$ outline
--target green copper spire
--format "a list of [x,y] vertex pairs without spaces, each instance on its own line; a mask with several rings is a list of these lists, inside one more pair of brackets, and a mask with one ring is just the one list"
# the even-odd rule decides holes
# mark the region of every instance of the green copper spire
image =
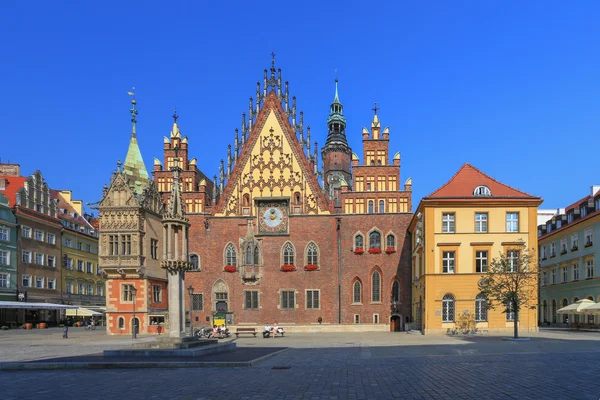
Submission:
[[342,144],[347,146],[347,141],[345,133],[346,120],[343,114],[343,106],[339,100],[338,87],[338,80],[336,77],[335,82],[335,93],[334,100],[330,107],[330,113],[327,121],[328,125],[328,135],[326,140],[326,144],[335,143]]
[[136,193],[140,194],[150,179],[140,151],[136,136],[136,117],[138,113],[136,109],[136,103],[133,92],[127,92],[132,98],[132,107],[130,111],[132,115],[132,133],[125,161],[123,165],[123,171],[134,184]]

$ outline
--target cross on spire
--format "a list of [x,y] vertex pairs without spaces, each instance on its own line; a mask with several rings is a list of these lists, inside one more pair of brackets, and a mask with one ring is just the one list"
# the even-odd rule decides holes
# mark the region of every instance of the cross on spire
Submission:
[[275,54],[273,50],[271,54],[272,58],[272,64],[274,64],[275,60],[276,52]]
[[377,107],[377,102],[375,101],[374,105],[375,103],[375,105],[373,109],[372,110],[374,111],[374,115],[377,115],[377,111],[381,108]]
[[172,117],[173,118],[175,123],[177,123],[177,119],[180,117],[177,115],[177,111],[175,107],[174,112],[174,113]]

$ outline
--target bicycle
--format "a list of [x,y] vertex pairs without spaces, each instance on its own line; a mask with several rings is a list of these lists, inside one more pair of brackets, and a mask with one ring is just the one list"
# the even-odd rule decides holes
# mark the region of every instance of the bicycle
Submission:
[[89,325],[89,324],[85,326],[85,330],[95,330],[96,328],[96,326],[94,325]]

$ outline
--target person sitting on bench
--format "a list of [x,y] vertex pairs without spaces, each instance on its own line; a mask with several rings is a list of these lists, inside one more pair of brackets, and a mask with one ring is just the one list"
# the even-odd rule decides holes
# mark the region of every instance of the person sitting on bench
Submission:
[[275,337],[278,332],[278,326],[276,320],[271,327],[271,333],[273,338],[275,338]]
[[213,328],[211,333],[209,337],[209,338],[213,338],[220,334],[219,330],[217,326],[218,325],[213,325]]

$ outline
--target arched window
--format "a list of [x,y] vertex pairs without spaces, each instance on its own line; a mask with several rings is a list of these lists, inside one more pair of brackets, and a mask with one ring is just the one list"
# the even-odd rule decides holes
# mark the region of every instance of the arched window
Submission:
[[374,231],[369,234],[369,248],[372,249],[380,249],[381,247],[381,235],[378,231]]
[[354,284],[353,287],[353,303],[361,303],[362,301],[362,297],[361,295],[362,291],[362,287],[361,282],[357,280]]
[[236,250],[233,244],[231,244],[231,243],[227,245],[226,250],[226,265],[232,266],[236,266],[237,264],[237,259]]
[[[562,307],[564,307],[568,306],[568,302],[566,298],[564,298],[562,302]],[[568,314],[563,314],[563,323],[567,323],[568,319]]]
[[189,255],[189,260],[192,264],[192,270],[195,271],[199,271],[200,269],[200,260],[198,255],[193,253]]
[[443,297],[442,302],[442,322],[455,322],[455,304],[454,295],[448,294]]
[[283,260],[285,265],[294,265],[294,251],[293,247],[290,243],[286,243],[283,248]]
[[388,234],[386,238],[386,247],[389,249],[395,249],[395,236],[392,234]]
[[380,200],[379,203],[379,207],[378,212],[381,213],[385,213],[385,204],[384,200]]
[[245,207],[249,207],[250,205],[250,198],[249,194],[244,194],[243,199],[243,206]]
[[246,265],[252,265],[253,259],[252,252],[252,248],[250,244],[246,249]]
[[355,245],[355,249],[362,249],[364,245],[364,239],[362,235],[361,234],[357,234],[359,235],[356,235],[354,243]]
[[374,212],[374,204],[373,200],[369,200],[368,203],[368,212],[369,214],[373,214]]
[[482,185],[477,187],[476,187],[473,193],[474,196],[491,196],[491,190],[486,186]]
[[118,320],[118,327],[119,329],[123,329],[125,328],[124,325],[124,319],[123,317],[119,317]]
[[258,265],[259,263],[259,249],[258,245],[255,245],[254,249],[253,256],[254,265]]
[[301,196],[299,192],[295,192],[294,195],[295,203],[296,205],[300,205],[301,203]]
[[317,247],[315,243],[311,242],[307,247],[307,264],[310,265],[318,265],[318,251]]
[[399,302],[400,300],[400,289],[399,282],[396,280],[394,280],[392,287],[392,302]]
[[[592,324],[594,323],[594,314],[589,313],[588,315],[587,313],[587,323]],[[593,297],[589,296],[588,295],[587,299],[593,301]]]
[[557,316],[556,318],[557,312],[557,303],[555,299],[553,299],[552,302],[552,323],[556,323],[557,321]]
[[475,302],[475,321],[478,322],[482,322],[487,321],[487,298],[482,294],[480,294],[476,297]]
[[378,271],[374,271],[372,275],[372,296],[371,301],[374,302],[380,302],[381,300],[381,279],[380,275]]
[[[574,321],[572,322],[579,323],[580,319],[578,314],[574,314]],[[580,300],[578,299],[580,298],[576,297],[573,299],[573,303],[577,303],[576,302]]]

